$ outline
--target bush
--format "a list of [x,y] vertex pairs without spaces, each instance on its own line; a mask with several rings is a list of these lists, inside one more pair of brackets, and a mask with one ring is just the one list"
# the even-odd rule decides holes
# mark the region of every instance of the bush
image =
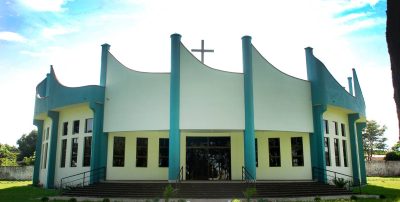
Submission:
[[173,197],[174,193],[174,189],[171,184],[168,184],[165,188],[164,193],[163,191],[163,195],[165,202],[169,202],[169,199]]
[[248,202],[250,202],[250,199],[254,197],[256,194],[257,193],[256,188],[247,188],[243,193],[243,194],[245,197],[247,201]]
[[388,152],[385,157],[385,160],[388,161],[400,161],[400,152],[396,152],[392,151],[394,152]]
[[49,201],[49,198],[45,196],[46,197],[42,197],[41,200],[42,202],[46,202]]
[[349,181],[347,181],[343,178],[335,178],[332,180],[335,185],[336,186],[340,188],[344,188],[348,182]]

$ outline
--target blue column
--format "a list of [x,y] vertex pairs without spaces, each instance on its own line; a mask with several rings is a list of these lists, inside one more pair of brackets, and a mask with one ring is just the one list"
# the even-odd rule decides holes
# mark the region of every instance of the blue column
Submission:
[[353,113],[355,114],[350,114],[348,115],[349,129],[350,140],[351,150],[352,161],[353,179],[355,184],[358,185],[360,179],[359,172],[358,152],[357,145],[356,133],[356,129],[355,126],[356,122],[360,117],[358,113]]
[[33,177],[33,185],[38,185],[39,181],[39,177],[41,158],[41,149],[42,141],[43,127],[44,121],[42,120],[34,120],[33,124],[38,128],[38,132],[35,149],[35,159]]
[[[103,132],[103,124],[104,108],[102,103],[90,102],[90,107],[93,112],[93,130],[92,135],[91,160],[90,164],[91,170],[101,168],[107,166],[107,162],[108,134]],[[95,175],[91,175],[90,182],[93,183],[97,182],[103,178],[103,176]],[[99,172],[93,172],[99,174],[103,174],[103,173]],[[104,179],[106,174],[104,173]]]
[[48,113],[48,117],[52,119],[51,131],[50,136],[49,148],[47,174],[47,184],[46,188],[50,188],[50,189],[54,188],[54,181],[56,161],[57,143],[58,134],[59,116],[59,112],[53,111],[49,111]]
[[244,78],[244,91],[245,113],[245,121],[244,144],[244,161],[246,170],[251,174],[254,181],[256,178],[256,174],[255,151],[255,142],[254,119],[254,113],[253,90],[253,84],[252,61],[252,51],[251,36],[243,36],[242,39],[243,66]]
[[[311,155],[311,159],[313,170],[313,179],[326,183],[327,181],[326,170],[325,172],[326,166],[325,158],[324,141],[324,128],[323,113],[327,110],[327,106],[325,105],[315,105],[317,106],[313,106],[313,115],[314,131],[313,135],[312,133],[310,139]],[[315,167],[316,169],[313,168]]]
[[179,174],[180,166],[180,128],[179,124],[180,104],[180,57],[181,35],[177,34],[171,34],[171,65],[170,88],[170,120],[169,143],[169,165],[168,180],[175,180]]
[[107,65],[107,58],[108,52],[110,48],[110,45],[106,43],[102,45],[101,60],[101,64],[100,81],[100,86],[105,86],[106,84]]
[[361,183],[363,184],[367,184],[366,172],[365,163],[364,151],[363,147],[362,134],[363,129],[366,127],[366,123],[364,122],[362,123],[356,123],[357,132],[358,148],[359,159],[360,169],[360,173]]

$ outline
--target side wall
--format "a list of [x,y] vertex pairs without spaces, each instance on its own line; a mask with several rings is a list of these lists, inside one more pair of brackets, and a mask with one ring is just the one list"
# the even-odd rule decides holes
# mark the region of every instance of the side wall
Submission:
[[[39,184],[46,185],[47,183],[47,176],[49,156],[49,149],[50,145],[51,137],[50,133],[51,131],[52,120],[48,117],[47,116],[44,120],[43,129],[43,133],[37,135],[42,135],[41,153],[40,162],[39,183]],[[47,154],[45,151],[46,144],[48,144]],[[48,132],[48,138],[46,138],[47,134]],[[46,158],[46,163],[45,161]]]
[[[256,131],[256,135],[258,146],[258,159],[257,176],[257,180],[312,180],[311,166],[310,147],[309,133],[293,132],[263,131]],[[302,137],[303,145],[304,166],[292,167],[291,142],[291,137]],[[281,167],[269,167],[269,151],[268,138],[280,138]]]

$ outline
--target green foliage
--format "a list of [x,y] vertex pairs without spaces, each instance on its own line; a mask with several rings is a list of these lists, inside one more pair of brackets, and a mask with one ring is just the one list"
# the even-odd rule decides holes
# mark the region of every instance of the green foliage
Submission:
[[335,185],[336,186],[340,188],[344,188],[348,182],[349,181],[347,181],[343,178],[335,178],[332,180]]
[[174,196],[174,189],[171,184],[168,184],[165,188],[163,194],[163,195],[165,202],[168,202],[170,198]]
[[247,201],[248,202],[250,202],[251,198],[253,198],[256,194],[257,193],[256,188],[252,187],[253,188],[247,188],[243,193],[243,194],[245,197]]
[[23,134],[21,138],[17,140],[17,142],[18,148],[20,152],[17,158],[17,161],[21,161],[25,158],[23,157],[32,157],[34,154],[36,145],[37,135],[38,135],[36,130],[32,130],[28,135],[24,134]]
[[16,147],[5,144],[0,144],[0,166],[16,166],[18,165],[16,161],[17,156],[18,154],[18,150]]
[[67,201],[72,202],[77,202],[77,199],[75,198],[71,198]]
[[314,198],[314,201],[321,201],[321,198],[318,196]]
[[40,199],[42,200],[40,201],[45,202],[49,201],[49,197],[45,196]]
[[400,141],[399,141],[390,149],[393,151],[395,151],[400,152]]
[[372,155],[378,151],[385,151],[387,147],[386,143],[384,142],[388,139],[382,136],[386,130],[387,129],[385,125],[381,126],[375,121],[373,120],[367,120],[366,127],[362,136],[363,140],[363,145],[364,151],[367,155],[367,161],[371,161],[372,159]]
[[110,199],[106,198],[105,198],[101,201],[104,202],[110,202]]
[[353,195],[352,195],[350,199],[353,200],[357,200],[359,198],[357,196]]
[[385,157],[385,160],[388,161],[400,161],[400,152],[388,152]]

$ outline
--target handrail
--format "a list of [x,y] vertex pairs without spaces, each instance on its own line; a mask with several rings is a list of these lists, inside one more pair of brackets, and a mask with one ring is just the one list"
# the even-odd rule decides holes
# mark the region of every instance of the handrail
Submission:
[[[69,176],[60,179],[60,186],[59,188],[61,191],[65,188],[63,187],[69,185],[67,184],[72,184],[75,182],[83,180],[82,181],[82,187],[86,185],[88,185],[92,184],[90,181],[90,179],[93,176],[97,178],[93,181],[97,183],[100,178],[97,177],[103,177],[103,180],[105,180],[106,167],[101,167],[99,168],[98,168],[83,172],[79,173]],[[70,178],[74,178],[70,180],[68,181],[65,180]],[[74,184],[78,186],[81,185],[79,184],[81,183]],[[89,179],[88,181],[85,181],[88,177]],[[84,176],[82,177],[78,177],[76,176]],[[77,178],[75,178],[72,177],[76,177]]]
[[242,167],[242,180],[246,182],[247,183],[252,184],[255,189],[256,187],[256,180],[247,169],[243,166]]
[[179,186],[181,182],[182,180],[183,182],[183,166],[181,166],[179,170],[179,172],[175,180],[175,191],[177,192],[179,190]]
[[[350,187],[350,186],[354,187],[358,186],[360,194],[361,194],[362,191],[361,186],[361,182],[360,178],[349,175],[335,171],[330,170],[318,167],[312,167],[312,171],[314,175],[315,174],[321,173],[325,175],[323,176],[329,177],[327,176],[332,177],[336,180],[337,179],[337,175],[342,176],[348,177],[353,180],[350,181],[350,180],[347,181],[354,183],[351,185],[349,183],[349,189]],[[327,172],[333,173],[334,175],[335,176],[329,175],[327,173]],[[316,171],[320,171],[318,173],[314,172]],[[317,179],[318,181],[318,176]]]

